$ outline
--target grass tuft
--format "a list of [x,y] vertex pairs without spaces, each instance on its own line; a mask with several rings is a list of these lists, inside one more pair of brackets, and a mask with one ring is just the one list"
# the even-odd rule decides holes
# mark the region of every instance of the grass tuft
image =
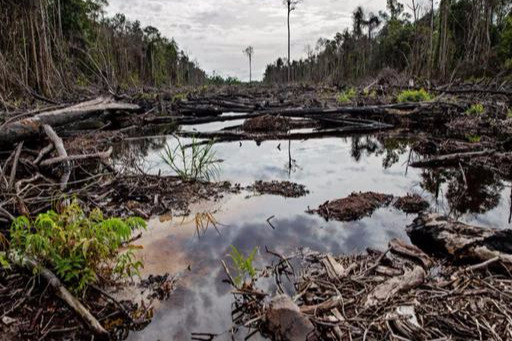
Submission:
[[216,159],[213,148],[215,141],[211,140],[204,143],[192,137],[192,142],[188,145],[184,145],[180,139],[176,137],[177,146],[172,148],[167,144],[161,156],[162,160],[184,181],[209,181],[214,178],[219,174],[220,170],[219,164],[220,160]]

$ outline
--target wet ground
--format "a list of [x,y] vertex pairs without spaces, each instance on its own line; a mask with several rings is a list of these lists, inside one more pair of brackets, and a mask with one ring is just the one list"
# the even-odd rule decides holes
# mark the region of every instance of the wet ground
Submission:
[[[306,213],[307,208],[315,208],[329,200],[345,197],[355,191],[371,191],[400,196],[415,192],[429,201],[433,211],[455,216],[466,222],[486,226],[509,227],[510,211],[510,184],[487,171],[480,169],[425,170],[408,168],[407,162],[418,157],[410,150],[412,141],[388,139],[381,135],[365,135],[346,138],[326,138],[292,142],[282,140],[257,143],[253,141],[217,143],[214,147],[217,157],[222,160],[218,179],[249,186],[257,180],[285,180],[305,185],[310,194],[299,198],[286,198],[243,191],[239,194],[231,194],[216,202],[203,202],[191,207],[192,214],[186,217],[165,216],[150,221],[150,230],[136,243],[145,246],[140,255],[145,261],[144,275],[182,272],[182,278],[175,293],[158,307],[153,322],[144,330],[130,335],[130,340],[190,340],[192,333],[222,334],[231,328],[231,286],[223,281],[225,277],[220,260],[227,260],[231,244],[247,255],[256,246],[259,250],[256,262],[261,264],[269,256],[265,251],[266,247],[284,254],[302,247],[336,254],[360,252],[368,248],[385,249],[391,238],[408,239],[404,228],[415,216],[406,214],[391,207],[378,209],[372,216],[351,222],[326,221],[319,216]],[[137,154],[140,167],[153,174],[173,174],[161,158],[164,144],[176,144],[174,136],[131,141],[128,147]],[[240,124],[240,121],[183,127],[184,130],[211,131]]]

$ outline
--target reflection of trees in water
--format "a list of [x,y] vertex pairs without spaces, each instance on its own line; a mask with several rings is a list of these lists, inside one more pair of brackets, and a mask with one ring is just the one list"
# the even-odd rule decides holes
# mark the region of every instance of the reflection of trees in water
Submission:
[[372,136],[354,136],[351,141],[351,155],[357,163],[358,163],[363,155],[368,156],[374,155],[379,156],[383,156],[383,166],[386,170],[399,161],[400,156],[408,152],[410,143],[410,140],[401,138],[393,138],[385,137],[378,139]]
[[125,141],[115,145],[114,152],[114,162],[121,167],[123,167],[125,171],[135,171],[137,172],[144,169],[145,160],[146,160],[151,151],[157,151],[163,149],[167,142],[167,138],[163,136],[149,138]]
[[457,169],[443,169],[427,170],[422,173],[422,178],[421,187],[434,195],[437,201],[439,197],[442,185],[446,184],[446,198],[449,204],[451,211],[457,216],[469,213],[478,214],[482,214],[498,206],[504,186],[499,176],[490,170],[481,168],[468,167]]

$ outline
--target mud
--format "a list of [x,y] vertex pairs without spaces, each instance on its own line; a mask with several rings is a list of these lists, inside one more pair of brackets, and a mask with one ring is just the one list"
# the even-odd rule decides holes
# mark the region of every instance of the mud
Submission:
[[260,180],[255,182],[252,186],[246,188],[260,194],[265,194],[276,195],[288,198],[296,198],[304,196],[310,192],[306,188],[306,186],[288,181],[262,181]]
[[317,209],[309,212],[318,214],[327,220],[350,221],[359,220],[366,216],[370,216],[377,209],[388,205],[393,200],[393,196],[389,195],[372,192],[358,193],[353,192],[349,197],[332,201],[328,201],[323,204]]
[[430,205],[427,201],[417,194],[408,194],[408,195],[401,197],[397,199],[393,206],[397,209],[401,210],[404,212],[409,214],[414,213],[418,213],[428,209]]

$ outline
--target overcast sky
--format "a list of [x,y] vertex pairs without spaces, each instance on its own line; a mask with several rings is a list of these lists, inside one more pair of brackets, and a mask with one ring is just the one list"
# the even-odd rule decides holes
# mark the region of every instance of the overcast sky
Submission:
[[[253,60],[253,77],[261,80],[266,65],[280,57],[286,57],[287,48],[286,10],[280,0],[109,0],[108,15],[123,13],[131,20],[140,20],[142,24],[155,26],[168,38],[174,37],[182,49],[199,62],[200,66],[210,74],[214,71],[223,76],[235,76],[243,80],[249,80],[248,59],[241,52],[248,45],[254,46],[255,54]],[[305,0],[292,15],[292,59],[305,55],[305,46],[309,44],[314,49],[318,38],[332,38],[335,33],[351,26],[351,12],[359,5],[375,13],[385,8],[386,0],[356,0],[352,1],[336,0]]]

